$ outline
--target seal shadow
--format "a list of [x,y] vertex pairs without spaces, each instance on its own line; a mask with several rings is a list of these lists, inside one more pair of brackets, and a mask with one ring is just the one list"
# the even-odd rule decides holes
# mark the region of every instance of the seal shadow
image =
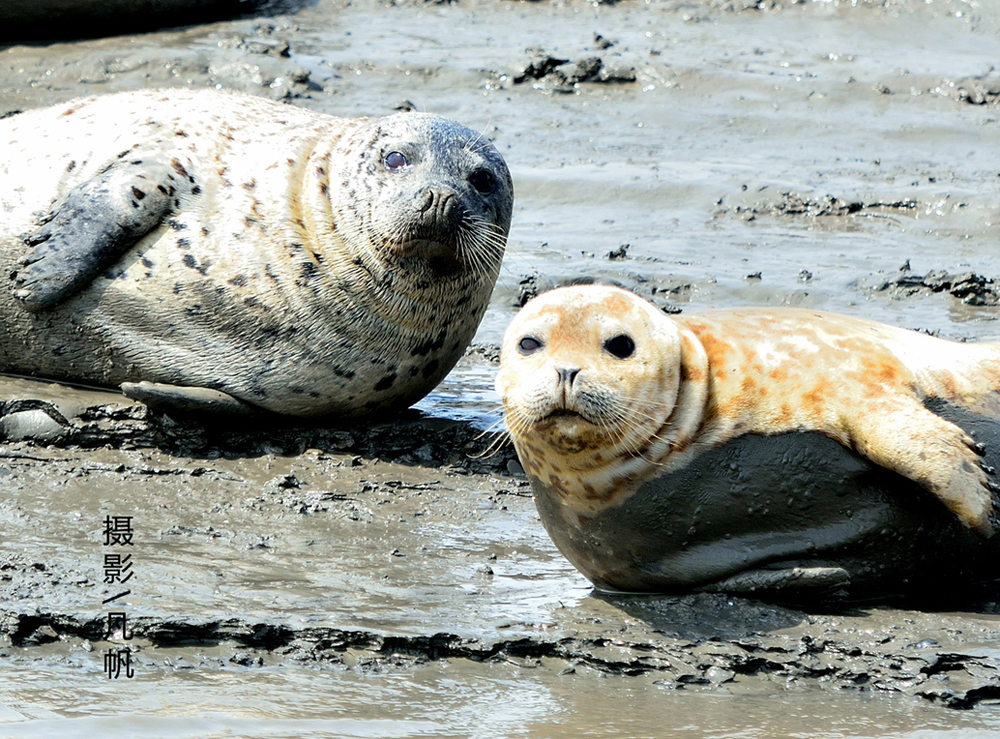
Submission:
[[[151,448],[172,456],[205,460],[223,457],[228,459],[253,458],[266,455],[297,456],[310,449],[332,454],[346,454],[408,466],[450,466],[477,473],[507,474],[508,466],[517,460],[511,444],[500,448],[500,433],[485,432],[468,421],[432,417],[411,408],[394,415],[385,414],[363,423],[335,424],[322,418],[306,421],[262,411],[252,416],[175,416],[158,412],[113,390],[0,373],[0,441],[94,448],[105,446]],[[500,450],[488,456],[482,452],[495,446]]]

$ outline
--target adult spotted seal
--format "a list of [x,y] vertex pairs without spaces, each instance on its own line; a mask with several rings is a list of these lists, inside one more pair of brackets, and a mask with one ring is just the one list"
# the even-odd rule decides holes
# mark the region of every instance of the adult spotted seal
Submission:
[[1000,463],[1000,344],[954,344],[930,336],[846,316],[796,309],[750,308],[668,317],[640,297],[619,288],[593,285],[556,289],[530,301],[506,331],[497,383],[516,450],[531,481],[544,525],[566,557],[599,587],[626,591],[713,589],[743,592],[828,592],[831,588],[858,594],[899,592],[934,571],[940,581],[956,575],[995,576],[994,491],[989,464]]
[[480,322],[499,271],[512,209],[512,183],[502,156],[475,132],[436,116],[408,113],[377,119],[342,119],[239,94],[175,90],[135,92],[80,100],[0,120],[0,274],[10,281],[0,292],[0,371],[124,388],[127,395],[160,407],[194,410],[262,408],[287,415],[353,417],[408,407],[434,387],[458,360]]

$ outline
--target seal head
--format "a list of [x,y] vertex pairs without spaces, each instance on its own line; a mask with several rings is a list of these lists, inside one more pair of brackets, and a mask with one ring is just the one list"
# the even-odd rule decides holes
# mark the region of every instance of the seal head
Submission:
[[651,304],[615,287],[593,286],[582,288],[564,288],[543,294],[526,305],[505,334],[496,388],[503,398],[507,424],[526,471],[564,494],[568,503],[585,509],[602,506],[649,473],[650,465],[673,450],[685,448],[698,430],[706,401],[706,357],[695,337],[667,319]]
[[474,132],[438,116],[415,113],[402,113],[384,118],[344,137],[335,150],[346,155],[335,157],[333,181],[342,181],[345,187],[333,189],[332,205],[338,229],[353,246],[361,236],[367,244],[354,247],[377,264],[391,265],[431,278],[466,272],[477,277],[496,277],[510,223],[514,187],[505,163],[493,146]]

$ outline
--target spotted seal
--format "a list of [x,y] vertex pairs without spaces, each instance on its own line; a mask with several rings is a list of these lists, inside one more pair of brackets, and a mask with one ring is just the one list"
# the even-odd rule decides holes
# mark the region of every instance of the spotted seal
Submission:
[[555,289],[529,302],[506,332],[497,383],[516,450],[534,489],[542,520],[563,554],[600,588],[629,591],[715,589],[739,592],[894,592],[934,570],[943,581],[961,571],[995,577],[994,494],[990,465],[1000,464],[1000,344],[956,344],[915,332],[841,315],[787,308],[719,310],[669,317],[633,293],[614,287],[590,285]]
[[471,130],[430,114],[404,113],[382,118],[338,118],[249,96],[211,91],[153,90],[82,99],[0,120],[0,273],[10,282],[0,290],[0,371],[124,388],[127,395],[159,407],[210,410],[265,409],[286,415],[355,417],[404,408],[421,398],[445,376],[471,340],[485,310],[500,267],[511,216],[512,184],[505,162],[491,144]]

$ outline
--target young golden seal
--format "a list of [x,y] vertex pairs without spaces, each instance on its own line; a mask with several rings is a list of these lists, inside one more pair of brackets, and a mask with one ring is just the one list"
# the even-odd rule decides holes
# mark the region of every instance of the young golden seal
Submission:
[[[706,455],[750,435],[791,439],[774,454],[779,463],[801,443],[816,444],[819,435],[862,457],[866,470],[877,466],[919,485],[941,501],[961,524],[984,538],[993,533],[993,472],[981,462],[984,449],[962,426],[943,417],[942,405],[994,422],[1000,418],[1000,344],[959,344],[856,318],[807,310],[775,308],[720,310],[670,317],[634,294],[615,287],[590,285],[555,289],[529,302],[510,325],[504,340],[496,388],[503,398],[507,424],[522,464],[534,486],[543,520],[564,554],[597,583],[620,589],[657,589],[659,582],[705,584],[709,575],[676,572],[680,559],[694,560],[693,548],[712,545],[699,565],[717,581],[752,568],[817,551],[860,535],[854,527],[820,541],[805,534],[798,545],[775,548],[759,518],[778,506],[770,490],[755,489],[756,466],[743,470],[740,485],[768,503],[743,501],[743,516],[756,517],[753,545],[739,539],[750,524],[734,509],[707,527],[711,505],[699,482],[723,471],[704,466]],[[696,500],[685,511],[690,528],[671,522],[672,541],[627,542],[629,521],[633,530],[667,514],[661,507],[665,480],[678,479],[686,473],[684,494]],[[775,528],[823,528],[814,511]],[[820,485],[837,489],[835,475]],[[883,525],[893,514],[873,516]],[[641,491],[643,503],[628,502]],[[627,521],[610,526],[610,516]],[[820,503],[803,503],[806,512]]]
[[211,410],[261,408],[289,415],[351,417],[407,407],[432,389],[457,361],[480,323],[499,270],[511,217],[512,183],[502,156],[477,133],[437,116],[409,113],[380,118],[341,119],[244,95],[208,91],[153,90],[82,99],[0,120],[0,269],[11,281],[0,293],[0,371],[122,387],[128,395],[161,407]]

